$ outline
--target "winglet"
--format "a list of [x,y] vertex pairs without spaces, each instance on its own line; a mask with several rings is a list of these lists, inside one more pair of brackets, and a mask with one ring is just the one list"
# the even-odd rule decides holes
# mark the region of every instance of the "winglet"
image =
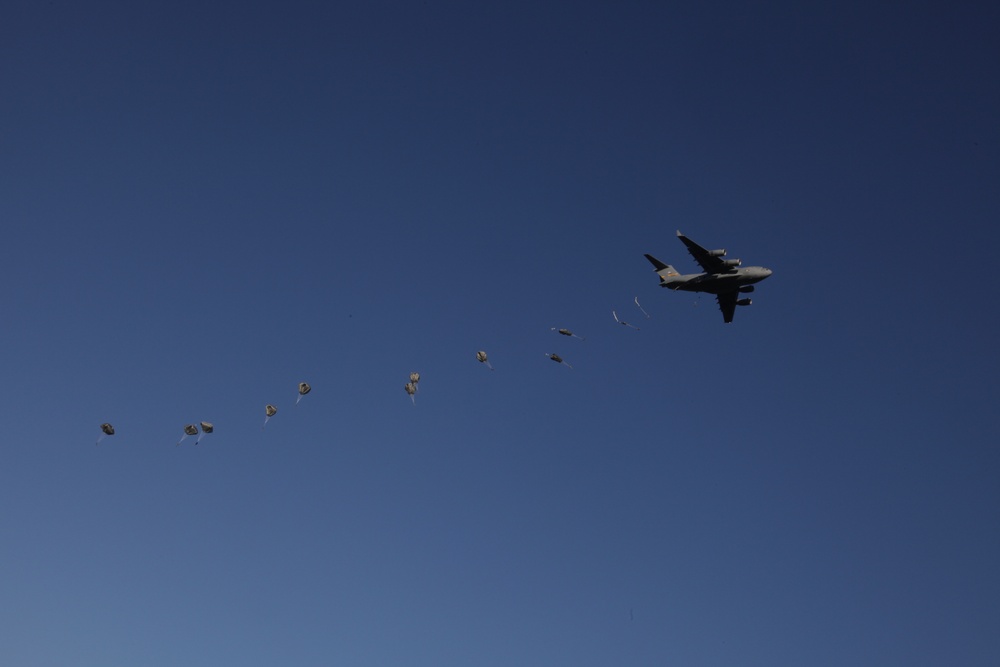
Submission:
[[684,236],[680,230],[678,230],[677,229],[676,234],[678,237],[682,237]]

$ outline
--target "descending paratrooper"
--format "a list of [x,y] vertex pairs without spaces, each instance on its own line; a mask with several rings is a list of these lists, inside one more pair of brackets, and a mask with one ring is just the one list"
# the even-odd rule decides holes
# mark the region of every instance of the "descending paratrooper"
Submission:
[[270,418],[276,414],[278,408],[268,403],[265,407],[265,414],[266,414],[264,422],[262,426],[262,430],[264,429]]
[[183,431],[184,434],[177,443],[178,446],[189,436],[197,435],[199,431],[197,426],[193,424],[188,424],[184,426]]
[[552,327],[551,330],[556,331],[560,334],[565,336],[572,337],[582,340],[585,340],[585,338],[575,334],[571,331],[565,328],[560,328]]
[[114,435],[115,433],[114,427],[109,423],[104,423],[99,426],[102,432],[95,444],[96,445],[100,443],[105,437]]
[[200,424],[201,429],[201,433],[195,442],[195,445],[197,445],[205,434],[210,434],[214,432],[214,426],[211,422],[201,421]]
[[301,401],[302,397],[309,393],[311,391],[311,387],[308,383],[304,382],[300,382],[298,386],[298,396],[296,400],[296,406]]
[[411,399],[411,401],[415,406],[415,394],[417,390],[417,384],[411,381],[404,385],[404,389]]
[[619,319],[615,310],[613,310],[613,316],[616,322],[626,327],[632,328],[639,331],[639,328],[629,323]]
[[568,363],[563,360],[562,357],[555,353],[545,353],[547,357],[556,362],[564,365],[572,369],[573,367]]
[[645,316],[648,319],[650,319],[650,315],[646,312],[640,304],[638,300],[638,299],[637,295],[634,300],[634,301],[636,305],[639,309]]

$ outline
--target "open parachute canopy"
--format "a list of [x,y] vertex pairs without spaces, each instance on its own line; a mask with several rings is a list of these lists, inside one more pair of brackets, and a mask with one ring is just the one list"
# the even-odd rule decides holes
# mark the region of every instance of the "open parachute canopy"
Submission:
[[264,423],[262,426],[262,431],[266,425],[271,417],[277,413],[277,408],[271,404],[267,404],[265,407],[265,413],[266,415]]
[[308,383],[304,382],[300,382],[298,386],[298,396],[296,400],[296,406],[303,397],[311,391],[311,387]]
[[211,434],[214,430],[214,426],[211,422],[201,421],[200,423],[201,429],[201,433],[195,442],[196,446],[205,434]]

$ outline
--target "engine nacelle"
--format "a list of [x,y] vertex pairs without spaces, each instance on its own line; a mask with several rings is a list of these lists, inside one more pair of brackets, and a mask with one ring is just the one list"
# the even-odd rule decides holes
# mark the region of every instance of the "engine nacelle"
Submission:
[[752,304],[752,299],[748,298],[745,298],[737,300],[736,304],[739,306],[748,306]]
[[724,267],[729,268],[735,268],[741,265],[741,259],[729,259],[727,260],[721,260]]
[[725,256],[727,253],[726,249],[714,249],[708,251],[708,256],[713,257],[718,257]]
[[739,288],[739,292],[744,293],[750,293],[754,291],[756,286],[752,285],[747,285]]

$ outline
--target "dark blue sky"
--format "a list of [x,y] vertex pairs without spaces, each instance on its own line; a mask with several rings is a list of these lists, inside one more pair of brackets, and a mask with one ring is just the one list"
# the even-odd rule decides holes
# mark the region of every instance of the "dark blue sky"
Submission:
[[[3,231],[0,406],[6,425],[0,477],[0,663],[23,665],[329,665],[995,665],[1000,654],[1000,461],[995,381],[1000,371],[991,264],[1000,242],[1000,51],[995,38],[1000,12],[984,4],[802,3],[503,3],[63,3],[9,2],[0,21],[0,215]],[[662,291],[644,253],[695,271],[674,230],[775,272],[726,326],[712,299]],[[217,432],[175,448],[184,423],[212,420]],[[414,407],[402,389],[411,370],[423,375]],[[295,408],[296,384],[305,379],[314,390]],[[103,421],[118,433],[93,447]],[[495,373],[475,361],[476,350],[488,350]],[[569,327],[587,340],[559,337],[550,327]],[[266,402],[280,409],[262,432]],[[616,326],[612,308],[641,330]],[[574,369],[545,359],[553,351]]]

